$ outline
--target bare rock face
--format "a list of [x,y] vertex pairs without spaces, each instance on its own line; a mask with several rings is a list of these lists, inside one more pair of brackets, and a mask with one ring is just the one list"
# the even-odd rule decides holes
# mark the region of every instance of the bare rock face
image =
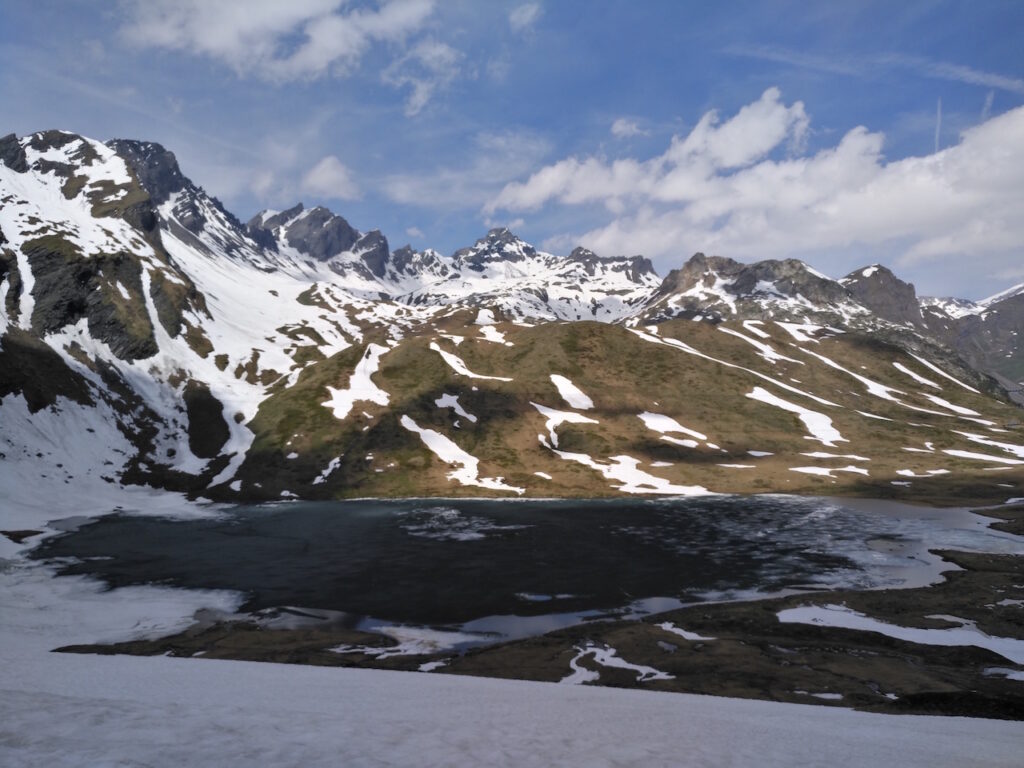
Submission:
[[824,314],[847,311],[852,302],[850,294],[843,285],[812,270],[804,263],[796,259],[768,260],[746,264],[727,258],[697,253],[680,268],[669,273],[650,301],[647,319],[655,321],[671,317],[703,314],[712,318],[738,317],[751,318],[790,316],[801,317],[811,314]]
[[1024,303],[1024,294],[1019,294],[991,304],[982,314],[964,316],[957,321],[953,345],[964,358],[977,368],[997,374],[1012,388],[1019,392],[1024,378]]
[[174,194],[183,190],[190,184],[181,172],[175,155],[157,143],[118,139],[108,142],[108,146],[112,149],[124,160],[135,175],[141,185],[149,194],[155,205],[160,205],[167,201]]
[[840,281],[847,288],[854,299],[880,317],[894,323],[922,327],[925,323],[914,286],[898,278],[886,266],[874,265],[850,273]]
[[600,257],[588,249],[581,247],[577,247],[568,255],[568,260],[581,263],[589,274],[593,276],[598,272],[600,267],[605,266],[615,271],[624,272],[631,282],[641,282],[644,275],[657,275],[649,258],[643,256],[621,257]]
[[[32,330],[41,335],[55,332],[86,318],[91,336],[106,343],[117,357],[128,360],[142,359],[156,354],[158,349],[142,295],[141,267],[137,259],[127,254],[114,254],[80,258],[66,241],[54,236],[44,236],[22,246],[35,278],[33,293],[35,304],[31,320]],[[120,292],[122,288],[128,293],[128,300]]]
[[536,254],[536,250],[530,245],[523,241],[506,228],[496,228],[489,231],[485,237],[480,239],[471,247],[461,249],[455,252],[453,259],[467,268],[479,272],[484,270],[486,264],[501,261],[518,262]]
[[12,133],[0,138],[0,161],[13,170],[19,173],[24,173],[28,171],[28,166],[26,154],[16,135]]
[[360,259],[374,276],[379,277],[385,276],[389,260],[389,246],[387,240],[379,230],[372,230],[360,238],[353,246],[353,250],[358,254]]
[[335,214],[326,208],[319,206],[306,211],[300,202],[298,205],[266,220],[262,228],[274,233],[279,243],[286,243],[317,261],[324,262],[344,252],[351,250],[360,237],[360,233],[349,225],[344,218]]

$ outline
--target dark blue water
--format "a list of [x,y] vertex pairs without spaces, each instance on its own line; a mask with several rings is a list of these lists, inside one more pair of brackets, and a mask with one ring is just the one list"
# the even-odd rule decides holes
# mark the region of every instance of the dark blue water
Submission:
[[927,548],[935,546],[971,547],[971,538],[990,536],[979,519],[960,511],[891,509],[885,505],[777,496],[650,500],[566,501],[407,500],[288,504],[231,508],[215,519],[174,520],[114,514],[44,543],[32,556],[60,564],[61,573],[93,575],[114,587],[139,584],[238,591],[246,595],[245,611],[292,605],[423,625],[452,625],[500,615],[524,616],[619,609],[653,597],[692,603],[709,595],[847,586],[868,587],[899,583],[912,573],[928,571]]

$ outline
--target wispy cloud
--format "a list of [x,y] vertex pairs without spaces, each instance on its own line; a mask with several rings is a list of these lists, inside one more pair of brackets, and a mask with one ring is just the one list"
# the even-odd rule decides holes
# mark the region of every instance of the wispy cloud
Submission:
[[432,40],[421,42],[391,65],[381,75],[385,82],[398,88],[410,87],[410,93],[407,99],[405,111],[408,116],[416,115],[423,109],[437,91],[445,89],[459,74],[462,56],[460,52],[442,42]]
[[334,155],[328,155],[321,159],[302,179],[301,190],[308,194],[327,199],[354,200],[360,198],[360,191],[348,168]]
[[522,33],[530,30],[540,18],[543,12],[543,9],[540,3],[533,2],[518,6],[511,11],[508,17],[510,26],[513,32]]
[[867,76],[895,68],[907,69],[925,77],[982,86],[1024,95],[1024,79],[989,72],[958,64],[933,60],[925,57],[894,53],[869,54],[852,57],[821,55],[772,46],[744,45],[733,45],[723,49],[726,54],[780,63],[809,70],[854,76]]
[[939,151],[941,130],[942,118],[942,101],[939,97],[937,104],[936,122],[935,129],[934,146],[934,150],[937,154]]
[[612,135],[618,138],[627,138],[639,135],[646,135],[647,132],[641,129],[637,121],[629,118],[621,117],[613,122],[610,129]]
[[987,120],[990,116],[994,100],[994,90],[990,90],[986,96],[980,116],[980,120],[983,122]]

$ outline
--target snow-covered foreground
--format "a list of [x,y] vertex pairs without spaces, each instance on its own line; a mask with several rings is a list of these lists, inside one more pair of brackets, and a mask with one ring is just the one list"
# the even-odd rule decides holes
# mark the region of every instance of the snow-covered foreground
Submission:
[[871,715],[842,709],[698,696],[428,674],[193,659],[118,657],[48,653],[56,645],[170,630],[199,607],[232,610],[232,595],[149,588],[104,592],[80,577],[53,578],[47,568],[15,560],[0,576],[0,764],[6,766],[391,765],[613,765],[764,766],[781,765],[884,766],[897,754],[901,766],[1018,766],[1021,724],[977,719]]

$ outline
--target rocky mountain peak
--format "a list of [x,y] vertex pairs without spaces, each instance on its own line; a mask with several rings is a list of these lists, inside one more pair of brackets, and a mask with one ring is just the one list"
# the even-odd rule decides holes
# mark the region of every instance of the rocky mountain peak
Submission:
[[468,268],[480,271],[485,263],[500,261],[520,261],[536,255],[536,249],[518,237],[507,228],[494,228],[489,231],[486,236],[477,240],[473,246],[456,251],[453,257],[456,261],[463,261]]
[[852,272],[839,281],[849,291],[853,299],[880,317],[894,323],[921,326],[924,322],[914,285],[899,279],[889,268],[875,264]]
[[354,245],[352,249],[374,276],[380,278],[385,276],[389,260],[389,247],[387,239],[380,231],[375,229],[362,236]]
[[585,247],[577,247],[568,255],[568,260],[581,263],[590,275],[594,275],[602,267],[609,268],[613,271],[623,272],[632,283],[643,283],[647,279],[657,277],[651,260],[643,256],[621,257],[601,257]]
[[176,193],[181,191],[190,184],[181,172],[176,156],[159,144],[133,140],[116,139],[107,142],[107,146],[119,155],[133,172],[141,185],[149,194],[155,205],[159,205],[165,202]]
[[352,249],[362,235],[343,218],[321,205],[307,210],[300,201],[296,206],[268,217],[263,214],[253,218],[247,225],[250,234],[259,240],[268,241],[266,233],[270,232],[277,243],[289,245],[301,253],[323,263],[338,255]]

